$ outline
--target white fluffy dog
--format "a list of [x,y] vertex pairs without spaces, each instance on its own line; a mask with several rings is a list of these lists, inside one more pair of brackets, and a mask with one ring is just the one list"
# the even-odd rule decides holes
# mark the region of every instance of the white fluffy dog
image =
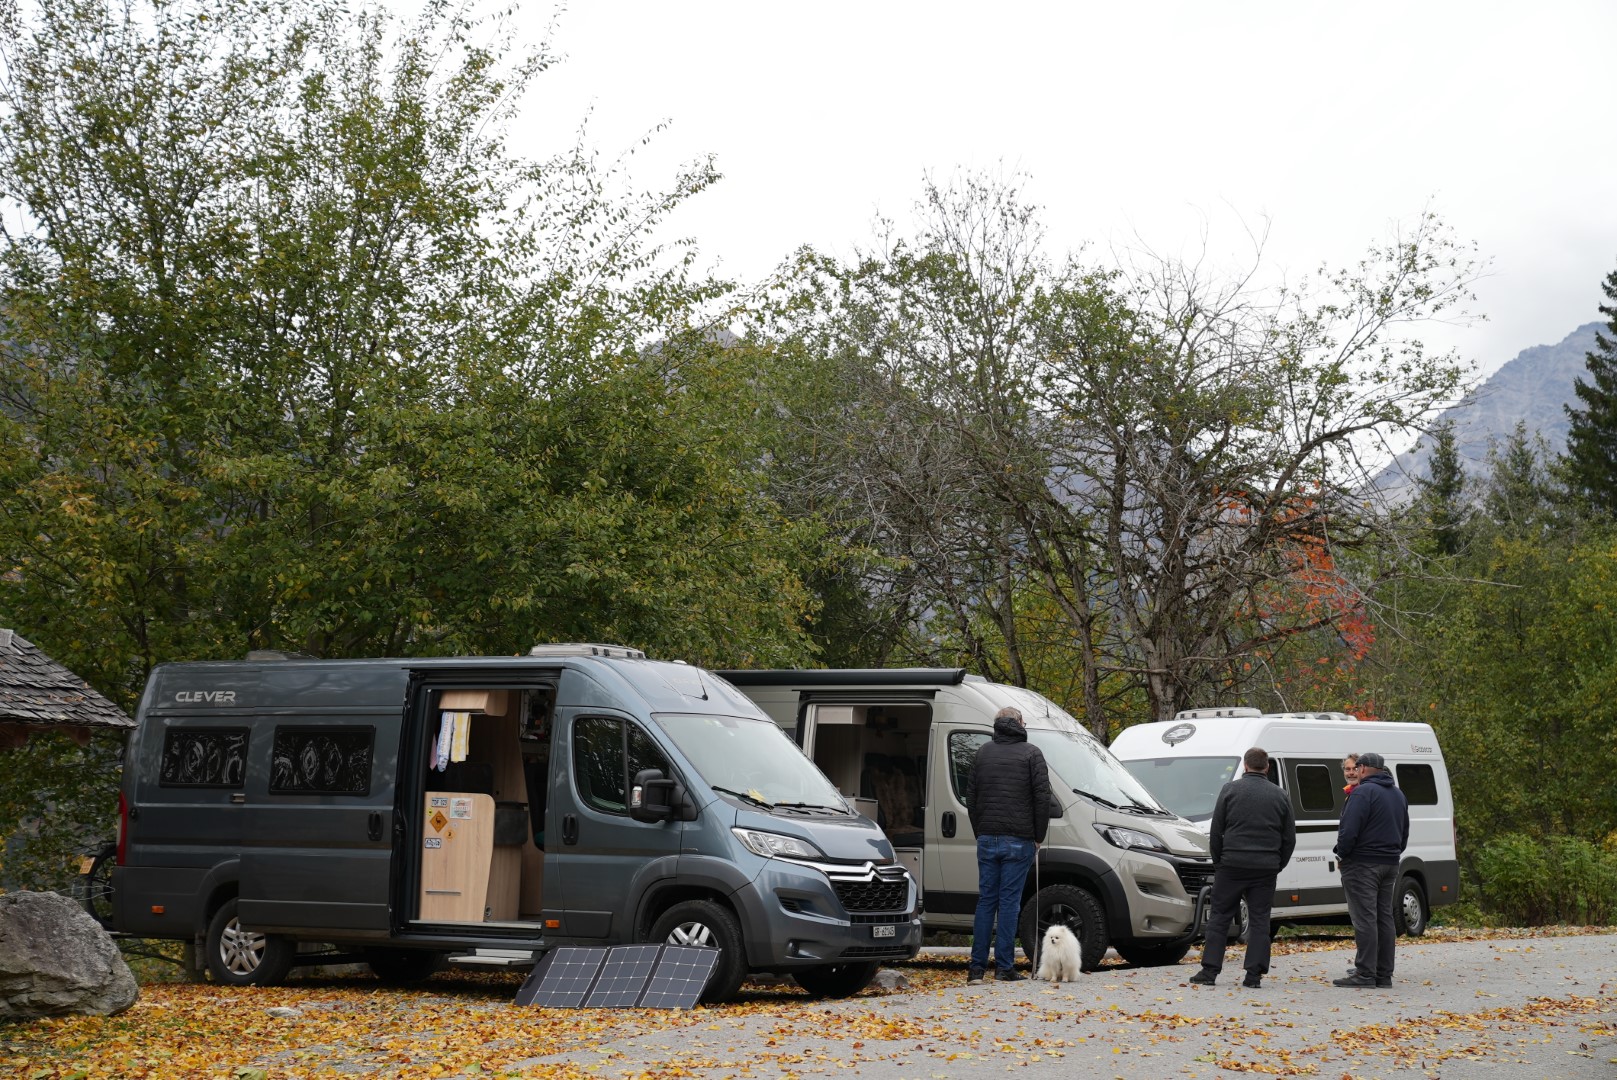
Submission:
[[1081,955],[1078,941],[1066,926],[1058,924],[1048,928],[1042,939],[1040,947],[1040,961],[1037,973],[1037,979],[1058,983],[1077,979],[1081,969]]

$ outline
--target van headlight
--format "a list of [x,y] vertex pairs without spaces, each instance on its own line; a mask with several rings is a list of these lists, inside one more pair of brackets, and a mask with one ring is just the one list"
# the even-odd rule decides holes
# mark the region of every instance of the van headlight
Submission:
[[800,859],[820,859],[825,856],[813,845],[798,838],[765,831],[736,827],[731,830],[750,852],[765,857],[780,857]]
[[1127,850],[1139,850],[1167,854],[1169,848],[1156,836],[1139,830],[1113,825],[1108,825],[1096,822],[1093,826],[1108,842],[1117,847]]

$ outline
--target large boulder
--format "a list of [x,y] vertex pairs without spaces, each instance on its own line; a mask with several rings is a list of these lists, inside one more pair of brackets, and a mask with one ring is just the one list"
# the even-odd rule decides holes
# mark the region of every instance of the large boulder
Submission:
[[129,1008],[137,998],[137,984],[119,949],[104,929],[74,901],[55,893],[19,892],[0,896],[0,1019],[18,1019],[73,1013],[111,1015]]

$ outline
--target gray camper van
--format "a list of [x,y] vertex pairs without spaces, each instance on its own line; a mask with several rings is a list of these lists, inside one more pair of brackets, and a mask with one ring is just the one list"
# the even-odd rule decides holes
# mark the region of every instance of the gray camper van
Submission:
[[840,791],[882,826],[903,862],[923,887],[925,925],[931,929],[971,932],[977,894],[976,846],[963,797],[977,748],[991,738],[995,713],[1007,705],[1021,710],[1031,742],[1042,749],[1060,805],[1025,890],[1019,933],[1025,952],[1052,922],[1064,922],[1079,940],[1084,968],[1097,967],[1110,945],[1128,962],[1144,965],[1176,964],[1200,936],[1213,871],[1205,837],[1189,822],[1162,806],[1082,724],[1036,692],[989,681],[960,669],[721,671],[790,734]]
[[529,966],[552,945],[660,941],[717,946],[724,954],[706,992],[708,1001],[730,997],[750,970],[792,974],[811,994],[846,995],[865,987],[882,959],[913,957],[921,940],[917,886],[878,827],[859,814],[757,706],[711,672],[611,646],[541,646],[525,657],[343,660],[282,659],[168,664],[155,669],[144,692],[124,771],[114,888],[114,928],[134,935],[198,941],[213,979],[234,984],[275,983],[296,963],[361,956],[385,979],[426,975],[441,962]]

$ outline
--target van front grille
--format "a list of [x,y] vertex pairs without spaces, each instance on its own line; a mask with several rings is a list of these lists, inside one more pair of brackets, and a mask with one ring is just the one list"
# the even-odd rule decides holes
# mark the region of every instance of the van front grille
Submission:
[[853,882],[835,882],[834,887],[839,900],[849,913],[861,912],[881,912],[904,911],[908,899],[909,889],[907,878],[893,881],[878,879],[869,883]]
[[1214,871],[1211,860],[1193,862],[1181,860],[1175,863],[1178,876],[1188,896],[1194,899],[1199,893],[1202,887],[1211,885],[1214,877]]

